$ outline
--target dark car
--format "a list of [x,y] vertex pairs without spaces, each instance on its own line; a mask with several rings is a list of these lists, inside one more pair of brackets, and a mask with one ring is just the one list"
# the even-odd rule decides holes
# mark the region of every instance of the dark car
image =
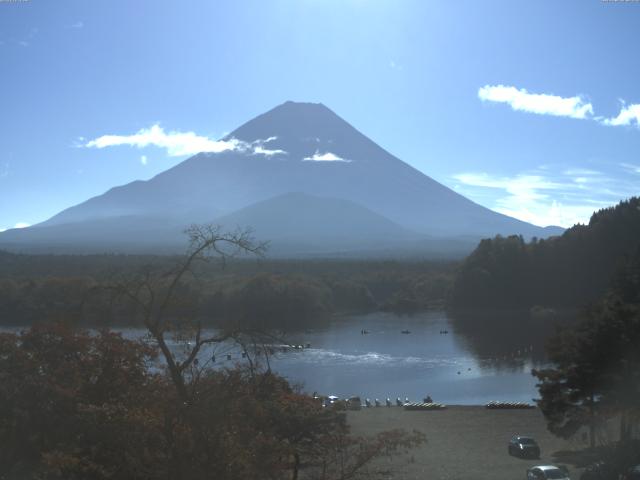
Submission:
[[618,480],[618,475],[616,469],[610,465],[606,463],[601,461],[602,462],[597,462],[586,467],[580,477],[580,480]]
[[640,480],[640,465],[635,465],[637,466],[632,467],[626,471],[622,478],[625,480]]
[[533,438],[524,436],[514,436],[510,441],[508,447],[508,454],[514,456],[530,458],[540,458],[540,448]]

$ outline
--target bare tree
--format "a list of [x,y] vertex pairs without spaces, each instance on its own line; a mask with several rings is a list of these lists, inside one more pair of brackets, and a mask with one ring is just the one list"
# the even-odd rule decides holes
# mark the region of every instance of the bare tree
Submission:
[[[171,395],[164,407],[161,427],[167,464],[167,478],[207,478],[215,472],[221,476],[244,470],[224,455],[248,455],[252,468],[271,473],[264,478],[282,478],[289,473],[296,480],[303,471],[306,478],[322,480],[352,480],[382,477],[384,468],[376,462],[382,456],[392,457],[424,443],[424,435],[419,432],[389,431],[370,438],[351,437],[344,415],[337,411],[323,408],[312,398],[296,392],[268,370],[269,352],[274,342],[283,340],[268,332],[255,330],[243,325],[211,330],[203,328],[186,287],[188,277],[197,277],[199,263],[214,260],[224,263],[237,255],[264,256],[266,243],[256,243],[248,229],[225,234],[217,225],[195,225],[188,228],[189,249],[171,269],[149,269],[106,287],[117,298],[124,298],[134,305],[145,327],[162,355],[176,398]],[[232,343],[243,352],[251,376],[247,383],[244,368],[214,373],[208,368],[210,360],[202,361],[206,347],[227,342]],[[254,418],[247,423],[260,425],[257,435],[254,430],[238,428],[237,419]],[[168,342],[170,336],[181,336],[185,349],[178,353]],[[253,370],[257,355],[267,360],[267,371]],[[256,408],[256,404],[265,400],[270,408]]]
[[[190,403],[191,395],[186,377],[195,378],[200,370],[198,356],[205,346],[232,340],[253,333],[229,330],[212,332],[206,332],[199,319],[187,313],[186,318],[179,318],[180,307],[189,312],[189,306],[184,304],[184,283],[188,276],[194,276],[196,264],[214,259],[224,264],[230,258],[249,255],[261,258],[266,251],[267,242],[256,242],[252,236],[252,231],[248,229],[226,232],[218,225],[191,225],[185,232],[189,239],[189,246],[186,253],[173,268],[159,272],[149,269],[136,276],[106,287],[116,297],[123,297],[133,303],[141,314],[143,324],[157,344],[166,364],[167,369],[181,401],[186,404]],[[166,336],[179,333],[188,336],[191,341],[185,342],[186,349],[180,359],[170,348]]]

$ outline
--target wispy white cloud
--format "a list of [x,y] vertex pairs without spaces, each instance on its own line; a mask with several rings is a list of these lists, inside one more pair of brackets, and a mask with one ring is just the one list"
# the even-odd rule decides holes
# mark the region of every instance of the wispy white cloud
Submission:
[[564,175],[573,176],[595,176],[602,175],[602,172],[596,170],[577,167],[578,168],[574,167],[570,168],[564,170]]
[[623,105],[618,115],[618,116],[608,119],[604,119],[600,121],[605,125],[614,126],[625,126],[634,125],[640,128],[640,104],[632,104],[627,106]]
[[593,116],[593,106],[580,96],[564,97],[548,94],[542,94],[530,93],[525,89],[519,89],[513,86],[498,85],[494,86],[490,85],[486,85],[478,90],[478,96],[482,101],[486,101],[509,104],[514,111],[521,111],[543,115],[549,115],[573,118],[578,119],[585,119]]
[[[128,146],[142,148],[153,146],[166,149],[168,156],[180,156],[193,155],[199,153],[220,153],[226,151],[238,151],[270,157],[277,155],[288,155],[285,150],[274,148],[268,148],[268,144],[278,139],[274,136],[264,139],[259,139],[252,142],[246,142],[233,138],[226,140],[218,140],[205,136],[198,135],[193,132],[165,131],[160,125],[156,124],[148,128],[144,128],[131,135],[104,135],[92,140],[87,141],[84,137],[79,137],[73,146],[89,148],[103,148],[117,146]],[[148,159],[147,155],[142,155],[139,160],[143,165],[147,165]]]
[[5,178],[9,176],[10,164],[8,161],[1,164],[0,165],[0,179]]
[[556,225],[568,227],[578,223],[587,223],[595,210],[612,205],[623,199],[636,194],[636,182],[629,180],[622,170],[605,174],[596,170],[581,168],[553,168],[546,167],[510,176],[491,175],[487,173],[461,173],[453,176],[455,190],[494,210],[521,220],[541,226]]
[[256,154],[264,155],[268,156],[279,155],[285,155],[289,153],[285,151],[280,149],[268,149],[260,145],[258,145],[253,148],[253,153]]
[[24,222],[17,222],[13,227],[1,228],[0,227],[0,232],[3,232],[10,229],[17,229],[26,228],[31,226],[31,224]]
[[627,171],[636,174],[640,174],[640,165],[634,164],[625,163],[621,163],[620,166]]
[[76,29],[80,29],[84,27],[84,25],[83,21],[78,21],[73,24],[70,25],[70,28]]
[[289,153],[281,149],[270,149],[265,147],[265,145],[274,141],[277,140],[277,136],[272,136],[265,139],[259,139],[255,141],[251,142],[251,144],[245,144],[243,148],[246,149],[252,150],[254,154],[269,156],[280,155],[286,155]]
[[343,158],[331,152],[320,153],[318,150],[312,156],[306,157],[302,160],[306,161],[329,162],[351,162],[351,160]]
[[125,145],[140,148],[152,146],[166,149],[168,156],[180,156],[191,155],[203,152],[209,152],[218,153],[229,150],[234,150],[241,147],[241,142],[235,139],[227,140],[215,140],[205,136],[200,136],[192,132],[185,132],[173,131],[165,132],[163,128],[156,124],[148,128],[144,128],[131,135],[104,135],[87,142],[82,146],[90,148],[102,148]]
[[610,118],[595,115],[592,104],[587,102],[583,96],[563,97],[547,94],[537,94],[531,93],[524,89],[519,89],[513,86],[497,85],[486,85],[478,90],[479,100],[509,104],[513,110],[544,115],[560,116],[578,119],[588,119],[609,126],[635,126],[640,128],[640,104],[634,104],[626,105],[622,100],[622,106],[617,116]]

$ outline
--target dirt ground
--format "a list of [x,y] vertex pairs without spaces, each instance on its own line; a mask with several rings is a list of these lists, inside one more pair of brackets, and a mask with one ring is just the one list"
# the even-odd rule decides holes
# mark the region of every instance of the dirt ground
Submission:
[[[429,480],[434,479],[452,480],[456,479],[526,480],[526,469],[532,466],[548,464],[559,465],[553,453],[571,450],[580,450],[586,446],[581,440],[565,441],[553,436],[547,431],[544,418],[538,409],[524,410],[489,410],[479,406],[452,406],[442,411],[406,411],[400,407],[380,407],[348,412],[347,418],[354,434],[365,435],[396,428],[421,430],[427,436],[427,443],[403,456],[394,458],[391,462],[386,459],[380,460],[380,466],[389,471],[388,478]],[[516,458],[508,455],[507,446],[509,439],[516,434],[533,436],[541,447],[541,458],[537,460]],[[568,464],[572,480],[577,480],[581,474],[579,470]]]

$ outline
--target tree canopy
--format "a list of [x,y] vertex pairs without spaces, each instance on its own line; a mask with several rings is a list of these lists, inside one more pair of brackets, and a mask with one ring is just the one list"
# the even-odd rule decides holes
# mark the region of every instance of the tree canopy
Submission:
[[637,287],[640,274],[640,255],[636,255],[615,277],[611,289],[602,300],[587,308],[577,324],[560,332],[550,339],[547,348],[552,367],[532,372],[540,379],[539,389],[541,397],[538,403],[546,417],[550,431],[564,437],[569,437],[584,426],[590,427],[592,447],[594,446],[597,427],[607,420],[615,417],[620,419],[620,440],[628,440],[632,425],[640,421],[640,323],[640,292]]
[[452,289],[451,302],[455,308],[477,307],[490,308],[530,308],[536,305],[556,307],[578,307],[595,301],[604,294],[614,274],[627,263],[640,245],[640,198],[634,197],[613,207],[601,210],[593,214],[588,225],[577,225],[565,231],[563,235],[545,240],[533,239],[527,243],[522,236],[500,237],[482,240],[476,249],[460,267]]

